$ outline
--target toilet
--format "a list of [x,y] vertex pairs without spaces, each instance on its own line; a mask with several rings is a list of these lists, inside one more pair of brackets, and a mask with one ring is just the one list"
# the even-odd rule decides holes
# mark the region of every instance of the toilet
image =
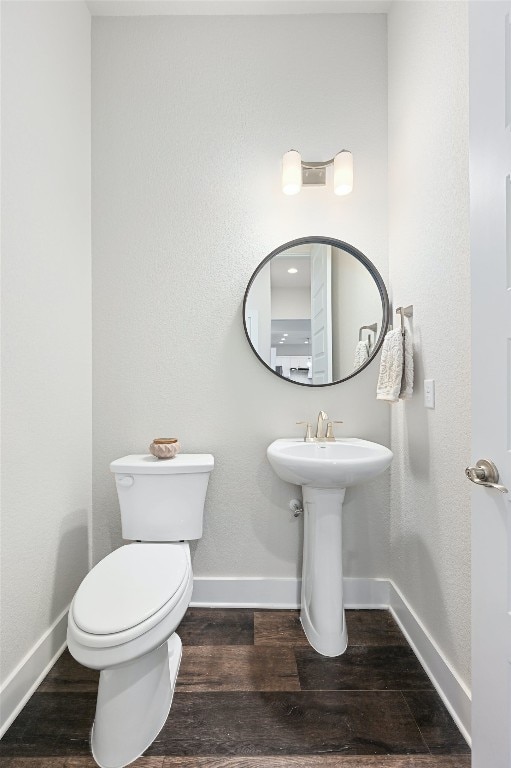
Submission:
[[91,739],[92,755],[101,768],[121,768],[138,758],[152,743],[163,726],[169,713],[181,657],[181,642],[175,631],[187,610],[192,594],[193,578],[188,540],[202,538],[205,495],[214,460],[211,454],[178,454],[173,460],[160,460],[150,455],[130,455],[112,462],[110,468],[115,477],[120,507],[123,538],[133,542],[114,551],[92,569],[78,588],[69,610],[67,639],[69,651],[78,662],[89,668],[100,670],[97,704]]

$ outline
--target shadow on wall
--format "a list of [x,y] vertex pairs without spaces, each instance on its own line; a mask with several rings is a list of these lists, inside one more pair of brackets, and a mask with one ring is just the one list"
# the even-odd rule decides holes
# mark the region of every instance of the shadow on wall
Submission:
[[[382,558],[382,546],[387,553],[389,536],[388,525],[388,511],[390,487],[389,479],[390,474],[388,469],[384,474],[357,486],[347,488],[343,508],[343,570],[346,577],[354,576],[387,577],[388,573],[387,557]],[[374,560],[370,572],[367,571],[367,560]]]
[[[419,535],[404,535],[399,537],[394,542],[396,552],[407,552],[407,560],[406,567],[412,583],[422,583],[427,585],[427,594],[421,594],[422,601],[434,606],[435,621],[433,626],[424,625],[433,640],[437,635],[437,628],[442,627],[443,637],[442,648],[445,650],[454,647],[451,617],[447,609],[436,567],[428,548]],[[421,606],[416,603],[407,592],[406,584],[397,584],[398,588],[410,604],[414,606],[417,615],[423,617],[425,613]],[[447,658],[452,664],[456,660]]]
[[[270,465],[265,450],[257,466],[255,476],[262,498],[266,500],[265,509],[254,508],[255,513],[252,517],[252,532],[264,547],[267,552],[272,552],[277,558],[281,553],[280,537],[275,535],[275,529],[279,530],[280,535],[289,527],[291,536],[295,537],[298,530],[298,540],[294,562],[296,566],[295,577],[301,578],[303,543],[303,516],[295,518],[289,506],[290,499],[302,500],[302,490],[301,486],[285,482],[278,477]],[[270,526],[263,524],[268,515],[275,515],[275,526]]]
[[410,322],[410,329],[412,333],[414,342],[413,347],[414,373],[414,392],[412,401],[406,401],[400,406],[405,408],[402,421],[404,433],[402,445],[406,447],[406,454],[408,458],[408,469],[415,479],[428,481],[430,473],[430,450],[428,412],[423,403],[423,382],[425,374],[422,356],[422,338],[420,328],[414,331],[412,322]]
[[67,515],[63,520],[59,532],[59,541],[55,564],[53,589],[51,609],[50,624],[69,605],[78,587],[88,571],[88,549],[89,545],[87,517],[87,510],[79,509]]

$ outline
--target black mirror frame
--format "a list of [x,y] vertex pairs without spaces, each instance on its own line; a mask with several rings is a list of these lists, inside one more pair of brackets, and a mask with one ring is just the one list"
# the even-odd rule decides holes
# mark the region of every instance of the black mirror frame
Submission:
[[[281,380],[300,386],[309,387],[324,387],[336,385],[352,378],[365,369],[372,361],[380,349],[388,329],[390,313],[389,300],[385,284],[380,274],[372,262],[360,251],[348,243],[334,238],[319,236],[309,236],[290,241],[273,250],[257,267],[251,276],[244,295],[242,312],[244,330],[249,345],[257,358],[270,372]],[[380,333],[370,356],[366,362],[348,376],[338,380],[324,384],[308,384],[291,380],[278,374],[261,358],[253,346],[249,336],[245,319],[245,313],[247,300],[250,289],[256,277],[266,264],[275,256],[290,248],[312,243],[318,243],[336,247],[349,253],[364,265],[374,280],[378,289],[382,304],[382,320]]]

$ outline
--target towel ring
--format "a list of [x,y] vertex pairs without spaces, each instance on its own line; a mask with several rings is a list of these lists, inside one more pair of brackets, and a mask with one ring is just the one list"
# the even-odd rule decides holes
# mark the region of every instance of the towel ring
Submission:
[[[374,324],[363,326],[361,326],[359,330],[359,342],[362,341],[362,332],[363,330],[367,330],[375,334],[375,338],[376,340],[377,330],[377,323],[372,323]],[[371,346],[371,339],[370,335],[369,335],[367,340],[369,344],[369,349]]]
[[404,317],[409,317],[407,318],[413,317],[413,305],[410,305],[406,307],[401,306],[396,309],[396,314],[400,314],[401,331],[404,336],[405,332]]

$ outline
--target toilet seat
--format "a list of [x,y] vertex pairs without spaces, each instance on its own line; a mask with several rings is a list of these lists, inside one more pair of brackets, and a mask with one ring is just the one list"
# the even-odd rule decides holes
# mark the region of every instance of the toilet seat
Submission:
[[188,543],[183,542],[167,543],[135,543],[123,546],[109,555],[90,571],[77,591],[70,610],[74,635],[80,644],[90,647],[105,648],[116,646],[130,641],[147,632],[165,618],[180,601],[190,582],[191,566]]
[[[92,669],[105,670],[121,666],[143,656],[157,648],[168,640],[178,627],[188,608],[191,599],[193,587],[193,575],[190,568],[189,575],[184,584],[180,597],[172,601],[173,607],[165,614],[161,611],[154,616],[159,618],[146,632],[147,622],[137,626],[139,633],[131,633],[131,638],[126,638],[127,632],[119,633],[117,635],[97,636],[85,633],[76,626],[70,610],[69,616],[67,638],[69,651],[76,660]],[[122,643],[119,635],[123,636]]]

